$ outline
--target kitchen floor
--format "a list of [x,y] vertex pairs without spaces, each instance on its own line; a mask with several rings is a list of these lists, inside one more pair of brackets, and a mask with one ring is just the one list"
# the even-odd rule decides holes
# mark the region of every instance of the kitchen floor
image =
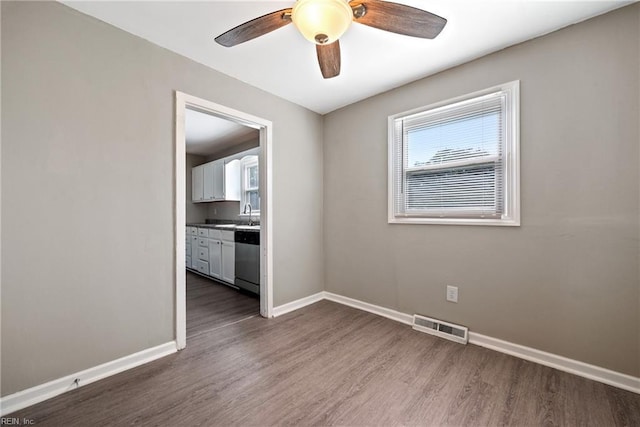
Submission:
[[250,296],[239,292],[227,286],[187,271],[186,276],[186,307],[187,339],[252,317],[259,316],[260,308],[259,298]]

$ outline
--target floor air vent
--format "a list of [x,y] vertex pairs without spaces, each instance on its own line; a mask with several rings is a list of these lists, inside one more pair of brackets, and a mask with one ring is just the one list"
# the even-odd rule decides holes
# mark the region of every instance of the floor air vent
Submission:
[[415,314],[414,313],[413,324],[413,329],[419,331],[434,335],[453,341],[464,344],[467,344],[468,340],[468,328],[461,326]]

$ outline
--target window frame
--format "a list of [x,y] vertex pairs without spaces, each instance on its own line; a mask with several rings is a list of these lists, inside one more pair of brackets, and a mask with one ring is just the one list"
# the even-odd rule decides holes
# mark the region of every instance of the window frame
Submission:
[[[519,127],[520,117],[520,81],[517,80],[471,93],[392,115],[388,117],[388,224],[431,224],[454,225],[520,226],[520,131]],[[494,218],[431,216],[423,214],[396,214],[395,192],[396,184],[396,178],[406,173],[403,165],[401,171],[396,170],[396,137],[395,124],[396,120],[422,113],[431,113],[438,109],[444,109],[452,105],[467,102],[471,102],[475,99],[498,92],[504,92],[506,96],[503,150],[504,173],[503,186],[504,212],[501,218]],[[400,138],[404,148],[406,144],[405,138]]]
[[[240,217],[244,216],[248,217],[250,213],[244,213],[244,207],[249,201],[246,194],[251,191],[258,191],[258,198],[260,198],[260,185],[259,181],[260,177],[259,172],[259,160],[257,155],[251,155],[240,160],[241,185],[240,189],[241,193]],[[258,187],[248,187],[248,170],[253,167],[258,168]],[[252,204],[252,209],[251,216],[260,215],[260,209],[255,210]]]

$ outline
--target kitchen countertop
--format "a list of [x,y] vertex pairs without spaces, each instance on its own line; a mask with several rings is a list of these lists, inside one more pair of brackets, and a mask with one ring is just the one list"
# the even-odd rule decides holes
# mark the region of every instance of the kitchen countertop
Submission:
[[247,231],[253,231],[260,232],[260,226],[258,225],[251,226],[247,225],[233,224],[186,224],[187,227],[191,227],[204,228],[225,230],[234,231],[232,230]]
[[249,231],[260,232],[260,226],[258,225],[251,226],[247,225],[239,225],[235,227],[235,230],[245,231]]

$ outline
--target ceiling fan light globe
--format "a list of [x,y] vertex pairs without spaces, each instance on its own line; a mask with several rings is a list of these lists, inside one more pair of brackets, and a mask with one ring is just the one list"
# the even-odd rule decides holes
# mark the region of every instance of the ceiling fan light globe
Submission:
[[293,7],[291,18],[294,24],[305,38],[315,44],[329,44],[334,42],[340,38],[348,28],[352,21],[353,17],[353,12],[346,0],[298,0]]

